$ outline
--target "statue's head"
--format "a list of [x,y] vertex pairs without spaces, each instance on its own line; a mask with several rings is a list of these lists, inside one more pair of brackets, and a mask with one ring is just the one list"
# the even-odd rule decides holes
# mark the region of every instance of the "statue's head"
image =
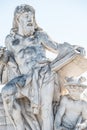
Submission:
[[[72,77],[65,79],[66,81],[65,81],[66,83],[65,83],[65,88],[68,91],[68,94],[67,95],[69,95],[72,99],[74,99],[74,100],[79,100],[79,99],[82,99],[80,98],[81,97],[81,93],[83,96],[84,94],[82,94],[87,87],[84,85],[84,83],[86,81],[86,78],[81,76],[81,77],[76,79],[76,78]],[[87,91],[86,92],[87,92]],[[87,98],[87,97],[86,97]],[[86,100],[87,100],[87,99]]]
[[19,5],[21,6],[17,6],[14,13],[14,16],[18,18],[22,13],[28,12],[32,12],[32,13],[35,17],[35,11],[33,7],[29,5]]
[[14,13],[13,26],[13,30],[16,34],[17,31],[17,34],[19,30],[22,31],[23,30],[26,36],[27,33],[30,33],[26,31],[31,31],[32,34],[37,28],[38,30],[38,27],[35,20],[35,11],[33,7],[29,5],[19,5],[21,6],[17,6]]

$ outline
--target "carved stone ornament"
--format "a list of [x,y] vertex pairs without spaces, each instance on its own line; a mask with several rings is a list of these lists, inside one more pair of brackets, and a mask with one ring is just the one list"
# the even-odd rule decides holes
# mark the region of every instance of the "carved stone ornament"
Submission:
[[[80,130],[87,129],[87,100],[85,95],[87,95],[86,89],[86,85],[81,84],[82,79],[78,79],[78,80],[72,79],[72,75],[74,77],[79,76],[83,73],[87,71],[87,59],[84,58],[85,52],[84,48],[64,42],[65,43],[59,44],[52,40],[47,33],[42,30],[37,24],[35,18],[35,11],[33,7],[29,5],[21,5],[17,6],[14,12],[13,25],[9,35],[6,36],[5,43],[5,47],[0,47],[0,83],[5,84],[1,91],[2,98],[4,110],[6,114],[3,113],[3,119],[5,119],[5,114],[7,119],[10,121],[10,126],[8,122],[7,123],[8,129],[15,130]],[[51,60],[46,57],[46,50],[48,50],[58,55],[54,60]],[[3,126],[6,122],[3,124],[4,121],[2,121]],[[2,129],[1,127],[0,125],[0,129]],[[77,94],[77,98],[76,95],[74,95]]]

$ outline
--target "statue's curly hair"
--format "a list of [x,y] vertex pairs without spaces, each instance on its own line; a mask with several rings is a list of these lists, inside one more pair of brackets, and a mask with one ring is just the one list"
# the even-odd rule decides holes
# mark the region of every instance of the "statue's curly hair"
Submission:
[[24,13],[25,12],[32,12],[34,21],[34,24],[35,30],[42,30],[37,24],[35,18],[35,10],[32,6],[24,4],[23,5],[17,6],[14,12],[13,25],[12,30],[11,28],[11,32],[12,32],[16,33],[18,30],[18,26],[17,21],[20,15]]

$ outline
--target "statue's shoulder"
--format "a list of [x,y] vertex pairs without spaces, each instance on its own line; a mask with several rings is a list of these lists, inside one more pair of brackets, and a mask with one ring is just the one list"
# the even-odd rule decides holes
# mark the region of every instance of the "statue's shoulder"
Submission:
[[12,42],[13,38],[11,34],[7,35],[5,39],[5,43],[6,45]]
[[6,36],[5,41],[5,45],[7,49],[7,50],[11,51],[11,49],[13,45],[13,41],[14,39],[12,35],[10,34]]
[[40,38],[47,36],[47,33],[45,31],[41,30],[40,31],[36,31],[35,33],[35,37],[36,36]]
[[5,39],[6,41],[11,40],[12,40],[13,36],[10,34],[8,34]]

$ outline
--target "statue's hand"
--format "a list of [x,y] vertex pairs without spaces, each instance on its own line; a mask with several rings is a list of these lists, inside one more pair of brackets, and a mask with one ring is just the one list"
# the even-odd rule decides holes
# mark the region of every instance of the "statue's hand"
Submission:
[[84,128],[84,124],[81,124],[79,122],[76,126],[77,130],[83,130]]
[[80,54],[83,56],[87,55],[86,54],[86,52],[84,48],[82,47],[77,46],[75,50]]

